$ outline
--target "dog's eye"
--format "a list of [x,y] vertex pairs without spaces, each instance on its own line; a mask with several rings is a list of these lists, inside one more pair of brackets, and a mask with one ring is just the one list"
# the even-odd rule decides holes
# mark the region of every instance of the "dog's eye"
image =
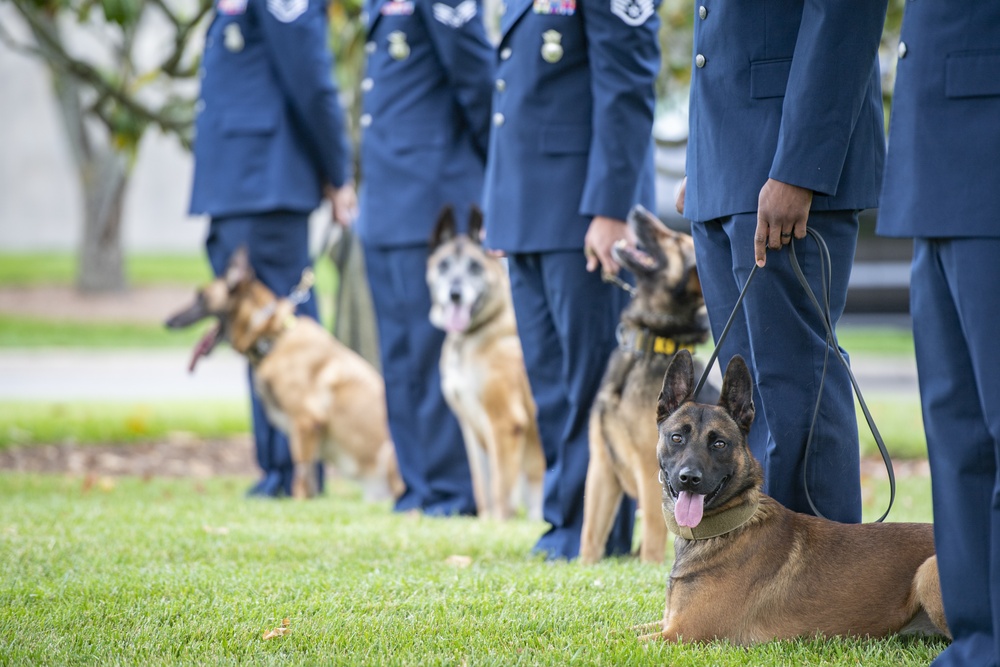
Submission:
[[473,276],[480,276],[483,272],[483,268],[482,264],[476,263],[474,262],[469,264],[468,269],[469,274]]
[[711,446],[713,449],[720,450],[726,448],[729,444],[725,441],[720,439],[713,442]]
[[446,258],[442,259],[438,266],[438,272],[442,274],[447,273],[450,268],[450,259]]
[[679,444],[683,442],[683,440],[682,436],[678,433],[675,433],[671,435],[671,441],[676,444]]

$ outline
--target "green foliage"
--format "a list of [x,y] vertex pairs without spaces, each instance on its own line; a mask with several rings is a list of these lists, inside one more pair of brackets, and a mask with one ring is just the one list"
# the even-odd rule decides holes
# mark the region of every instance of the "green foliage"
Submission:
[[[333,480],[325,496],[309,503],[249,501],[241,497],[248,480],[227,478],[206,480],[116,478],[90,481],[76,477],[0,474],[0,491],[5,510],[0,519],[0,661],[9,664],[58,665],[129,664],[557,665],[756,666],[806,665],[888,667],[927,665],[943,648],[941,641],[893,638],[877,640],[830,638],[777,642],[744,649],[717,642],[701,646],[638,642],[631,627],[662,616],[667,566],[648,566],[631,559],[614,559],[587,568],[575,563],[546,563],[528,554],[544,525],[522,520],[502,524],[465,518],[433,519],[391,513],[386,504],[362,504],[355,486]],[[905,481],[903,495],[927,496],[927,479]],[[262,636],[286,620],[288,635],[266,640]],[[902,508],[894,520],[914,519],[919,510]]]

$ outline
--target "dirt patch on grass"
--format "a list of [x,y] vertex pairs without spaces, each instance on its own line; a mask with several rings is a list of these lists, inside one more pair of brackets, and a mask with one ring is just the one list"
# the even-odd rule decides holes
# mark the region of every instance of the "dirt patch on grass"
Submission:
[[111,294],[84,294],[69,286],[36,286],[30,287],[0,287],[0,313],[50,320],[85,322],[92,321],[147,324],[161,323],[172,313],[193,301],[194,291],[191,287],[179,286],[161,286],[135,287],[123,292]]

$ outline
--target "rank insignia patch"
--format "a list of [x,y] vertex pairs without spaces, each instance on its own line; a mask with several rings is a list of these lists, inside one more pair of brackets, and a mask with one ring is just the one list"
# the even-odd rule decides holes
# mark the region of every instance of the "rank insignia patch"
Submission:
[[267,0],[267,7],[271,14],[278,20],[284,23],[290,23],[305,13],[308,8],[308,0]]
[[458,28],[469,22],[477,14],[477,6],[475,0],[464,0],[454,8],[444,3],[435,3],[432,7],[434,18],[445,25],[449,26],[453,28]]
[[654,14],[655,9],[653,0],[611,0],[611,8],[612,12],[630,26],[638,26],[644,23],[648,18]]

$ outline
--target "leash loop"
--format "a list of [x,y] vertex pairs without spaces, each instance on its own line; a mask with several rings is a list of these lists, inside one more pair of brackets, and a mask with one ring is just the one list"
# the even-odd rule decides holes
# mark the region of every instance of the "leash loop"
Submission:
[[[846,370],[868,425],[877,445],[888,475],[890,486],[890,498],[886,510],[875,523],[883,522],[887,517],[894,503],[896,486],[892,462],[881,435],[868,408],[856,379],[846,359],[840,349],[832,324],[830,302],[830,292],[832,280],[832,263],[828,247],[820,233],[811,227],[807,227],[807,234],[813,238],[819,248],[821,276],[823,288],[823,304],[816,297],[798,263],[793,243],[789,243],[791,267],[809,299],[820,315],[826,334],[826,348],[822,375],[804,452],[803,469],[803,485],[808,504],[816,516],[826,518],[816,506],[809,491],[807,477],[809,454],[812,447],[812,440],[822,398],[830,350],[836,350],[836,357]],[[721,333],[710,358],[692,396],[696,400],[708,377],[709,373],[716,361],[723,342],[727,336],[758,267],[755,263],[741,291],[731,314]]]

